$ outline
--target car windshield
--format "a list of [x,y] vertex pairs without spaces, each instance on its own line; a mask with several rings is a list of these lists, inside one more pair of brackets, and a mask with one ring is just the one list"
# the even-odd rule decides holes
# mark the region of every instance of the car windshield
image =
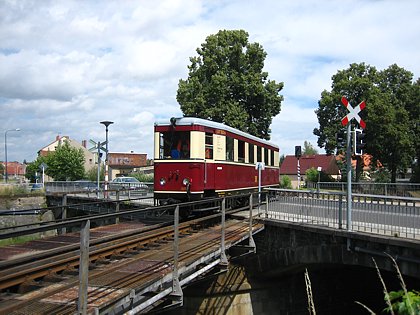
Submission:
[[140,182],[135,178],[122,178],[122,182],[135,183]]

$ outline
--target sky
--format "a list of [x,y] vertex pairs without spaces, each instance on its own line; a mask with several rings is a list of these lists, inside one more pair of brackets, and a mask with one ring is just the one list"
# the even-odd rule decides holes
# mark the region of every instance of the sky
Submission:
[[[99,123],[106,120],[115,122],[109,128],[109,152],[124,152],[147,153],[148,158],[153,158],[153,122],[183,116],[176,98],[179,79],[188,79],[189,58],[197,55],[196,50],[205,42],[207,37],[223,29],[232,30],[242,29],[248,32],[250,43],[258,42],[267,54],[264,69],[268,74],[268,79],[283,83],[281,112],[273,118],[271,140],[279,146],[281,154],[294,154],[294,147],[308,141],[322,154],[324,150],[317,147],[317,137],[313,135],[313,129],[319,126],[315,112],[323,90],[331,90],[331,77],[340,70],[347,69],[351,63],[365,62],[381,71],[394,63],[413,73],[416,80],[420,74],[420,1],[416,0],[314,0],[255,0],[180,0],[52,1],[0,0],[0,132],[20,127],[20,131],[7,131],[7,147],[8,161],[30,162],[36,159],[38,150],[54,141],[57,135],[65,135],[81,143],[82,140],[105,141],[105,127]],[[5,159],[5,136],[0,138],[0,161]]]

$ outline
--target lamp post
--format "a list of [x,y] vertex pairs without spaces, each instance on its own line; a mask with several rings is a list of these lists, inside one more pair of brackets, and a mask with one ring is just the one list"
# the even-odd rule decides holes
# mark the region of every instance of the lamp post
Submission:
[[106,195],[107,196],[108,196],[107,192],[108,186],[108,170],[109,166],[108,155],[108,126],[114,123],[111,121],[101,121],[100,123],[106,126],[106,147],[105,166],[105,178],[104,191]]
[[10,129],[5,131],[5,181],[7,184],[8,180],[8,166],[7,149],[7,133],[10,131],[20,131],[20,128],[15,128],[17,129]]

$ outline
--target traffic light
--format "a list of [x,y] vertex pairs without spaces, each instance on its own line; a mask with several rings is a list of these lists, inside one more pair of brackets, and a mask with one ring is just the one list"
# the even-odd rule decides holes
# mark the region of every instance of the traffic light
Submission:
[[301,146],[295,146],[295,157],[297,158],[301,157],[302,153],[301,152]]
[[337,148],[340,149],[345,147],[346,138],[345,140],[345,134],[344,130],[341,130],[337,132],[336,135]]
[[353,142],[353,146],[354,154],[357,155],[362,155],[363,153],[363,149],[365,146],[364,137],[365,139],[365,134],[363,129],[355,129],[354,131]]

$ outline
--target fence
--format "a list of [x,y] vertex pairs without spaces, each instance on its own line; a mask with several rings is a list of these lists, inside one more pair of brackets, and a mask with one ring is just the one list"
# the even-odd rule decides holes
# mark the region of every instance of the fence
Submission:
[[[420,184],[408,183],[383,183],[361,182],[352,183],[352,192],[360,194],[364,194],[392,196],[417,197],[420,197]],[[312,183],[308,182],[308,188],[312,189],[334,191],[341,191],[343,192],[347,190],[347,182],[324,182]]]
[[416,239],[420,239],[420,198],[413,198],[390,196],[353,194],[352,199],[351,227],[347,223],[347,202],[345,194],[341,192],[320,192],[297,190],[275,189],[268,189],[268,193],[267,218],[271,219],[312,224],[341,229],[347,228],[348,230],[366,232]]

